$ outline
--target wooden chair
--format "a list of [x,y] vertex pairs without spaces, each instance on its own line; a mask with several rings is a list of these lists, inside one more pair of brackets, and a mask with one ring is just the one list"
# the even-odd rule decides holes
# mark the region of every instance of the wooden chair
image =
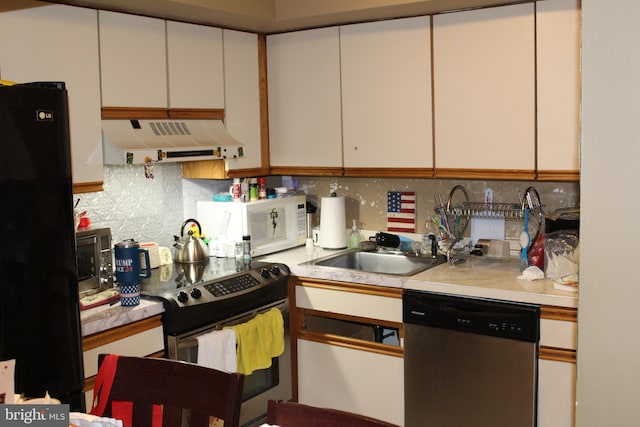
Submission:
[[268,409],[266,423],[283,427],[399,427],[395,425],[384,421],[353,413],[332,409],[316,407],[298,403],[270,400],[268,403]]
[[[113,414],[113,402],[132,402],[131,423],[133,427],[151,427],[154,417],[161,409],[162,427],[180,427],[185,419],[189,420],[188,424],[192,427],[208,427],[210,423],[210,416],[224,421],[224,427],[238,427],[244,378],[241,374],[224,372],[190,363],[166,359],[118,356],[117,363],[106,405],[102,414],[92,411],[93,414],[106,417],[119,418]],[[108,370],[104,355],[100,355],[99,360],[100,369],[98,377],[103,369]]]

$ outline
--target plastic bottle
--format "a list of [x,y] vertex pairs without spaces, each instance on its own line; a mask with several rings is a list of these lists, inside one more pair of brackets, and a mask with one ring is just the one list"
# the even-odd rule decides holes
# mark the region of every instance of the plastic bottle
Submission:
[[266,199],[267,197],[266,178],[262,177],[261,177],[257,179],[258,183],[258,199]]
[[256,178],[251,178],[249,182],[249,201],[254,201],[258,200],[258,183]]
[[362,236],[360,232],[357,227],[356,221],[354,218],[353,222],[352,229],[349,235],[349,248],[352,249],[359,249],[361,240],[362,240]]

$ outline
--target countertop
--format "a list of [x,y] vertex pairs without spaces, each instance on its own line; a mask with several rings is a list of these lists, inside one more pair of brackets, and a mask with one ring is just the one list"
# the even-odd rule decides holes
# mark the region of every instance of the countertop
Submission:
[[[308,248],[304,246],[259,257],[255,261],[284,263],[291,269],[292,275],[311,278],[443,293],[462,296],[476,297],[562,307],[576,308],[578,303],[578,294],[556,290],[551,280],[538,280],[532,281],[517,279],[520,274],[517,258],[505,258],[471,257],[465,262],[455,265],[443,264],[409,277],[317,267],[306,262],[344,252],[340,250],[326,250],[318,247]],[[81,312],[82,335],[85,336],[137,321],[163,312],[163,304],[158,300],[143,298],[137,307],[123,307],[118,304],[112,306],[106,305],[87,310]]]
[[446,263],[408,277],[325,268],[304,263],[311,260],[336,254],[342,251],[301,247],[264,256],[257,259],[266,262],[280,262],[288,265],[295,276],[355,283],[367,284],[458,295],[563,307],[576,308],[578,303],[578,294],[555,289],[552,280],[538,280],[530,281],[515,278],[520,275],[517,258],[492,258],[480,256],[474,256],[462,263],[455,265]]
[[112,305],[104,305],[81,311],[81,319],[82,337],[86,336],[131,323],[159,314],[163,312],[163,304],[158,300],[150,300],[143,298],[138,306],[129,307],[123,307],[119,303]]

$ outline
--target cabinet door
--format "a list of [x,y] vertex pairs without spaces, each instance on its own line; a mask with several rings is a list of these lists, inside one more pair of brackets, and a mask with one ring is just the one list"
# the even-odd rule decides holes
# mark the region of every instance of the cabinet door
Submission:
[[102,106],[167,108],[167,70],[165,32],[165,20],[99,10],[100,59],[102,94]]
[[537,35],[537,70],[538,168],[540,178],[555,178],[554,172],[573,172],[574,179],[578,179],[579,159],[580,62],[580,9],[579,0],[549,0],[536,3],[537,11],[536,19]]
[[40,7],[0,13],[0,67],[2,79],[18,82],[45,81],[64,81],[68,92],[69,102],[70,130],[74,192],[79,192],[86,187],[90,191],[102,190],[103,174],[102,142],[101,135],[97,12],[89,9],[60,5]]
[[383,21],[343,26],[340,31],[344,156],[344,167],[409,168],[433,168],[431,89],[431,56],[430,17],[422,17]]
[[168,70],[169,108],[224,108],[224,87],[222,30],[218,28],[170,21],[166,21]]
[[260,168],[262,164],[261,149],[259,60],[258,36],[254,34],[230,30],[223,30],[224,44],[225,125],[232,136],[243,144],[246,158],[228,160],[228,170],[254,168]]
[[268,91],[269,96],[270,166],[301,166],[342,167],[339,31],[338,27],[333,27],[267,36]]
[[569,427],[574,426],[575,414],[575,401],[576,367],[575,363],[540,359],[538,368],[539,372],[538,389],[538,426],[543,427]]
[[387,421],[399,425],[403,425],[404,415],[404,397],[403,358],[391,356],[366,351],[299,339],[297,343],[298,350],[299,402],[306,404],[358,413]]
[[535,166],[535,100],[534,3],[522,4],[435,15],[433,19],[433,32],[435,156],[436,176],[446,176],[447,169],[506,171],[506,177],[513,177],[513,172],[521,172],[520,178],[533,178]]

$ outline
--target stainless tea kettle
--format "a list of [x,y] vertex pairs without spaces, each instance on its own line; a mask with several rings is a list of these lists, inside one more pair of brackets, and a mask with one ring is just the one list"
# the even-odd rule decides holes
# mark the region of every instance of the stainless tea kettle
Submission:
[[176,249],[175,261],[179,263],[195,263],[208,261],[209,257],[209,253],[207,245],[199,238],[193,236],[193,232],[189,229],[188,233],[188,237],[184,239],[184,229],[187,224],[193,223],[197,226],[200,236],[202,232],[201,227],[198,221],[194,219],[187,219],[182,225],[180,233],[180,239],[178,236],[174,236],[175,241],[174,246]]

